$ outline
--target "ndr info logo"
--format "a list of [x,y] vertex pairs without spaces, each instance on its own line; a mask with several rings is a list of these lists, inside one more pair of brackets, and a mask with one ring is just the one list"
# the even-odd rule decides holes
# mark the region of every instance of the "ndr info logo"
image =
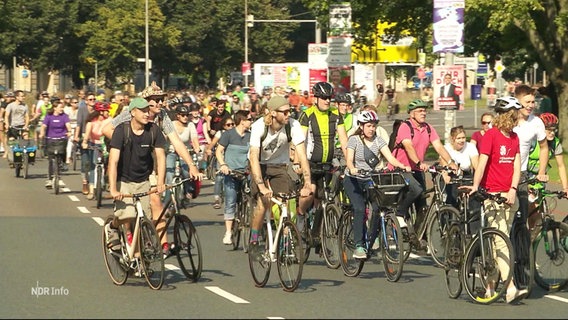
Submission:
[[39,281],[37,281],[36,286],[31,288],[31,295],[33,295],[37,297],[42,296],[68,296],[69,294],[69,289],[66,288],[62,286],[60,287],[55,287],[41,286],[39,285]]

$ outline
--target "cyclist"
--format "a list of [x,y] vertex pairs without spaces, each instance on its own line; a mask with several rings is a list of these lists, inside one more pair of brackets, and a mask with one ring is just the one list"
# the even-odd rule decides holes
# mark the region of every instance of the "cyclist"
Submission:
[[209,134],[212,139],[215,136],[216,132],[223,129],[223,120],[231,117],[231,113],[226,110],[225,107],[226,102],[226,98],[222,97],[216,101],[216,108],[210,111],[206,118],[207,122],[207,126],[209,129]]
[[16,90],[14,93],[15,97],[15,101],[11,102],[6,108],[4,116],[5,129],[7,130],[7,139],[12,140],[17,139],[18,135],[16,128],[23,128],[27,131],[22,132],[22,139],[28,139],[28,134],[27,130],[30,122],[28,107],[24,102],[25,95],[22,90]]
[[[87,117],[93,112],[96,101],[94,93],[90,92],[86,95],[86,100],[79,101],[79,106],[77,114],[77,126],[74,133],[74,140],[77,144],[84,138],[87,121]],[[85,149],[81,148],[81,172],[84,178],[82,188],[82,193],[87,196],[89,192],[88,176],[89,166],[91,162],[91,153],[89,153],[89,149]],[[79,96],[83,99],[85,95],[84,91],[79,91]],[[110,139],[110,135],[106,137]]]
[[[349,136],[358,128],[357,123],[357,118],[353,116],[353,99],[352,94],[346,93],[344,94],[340,94],[335,97],[335,100],[337,104],[337,108],[339,113],[343,118],[345,130],[348,136]],[[339,142],[337,139],[336,144],[336,148],[341,147]]]
[[[447,162],[452,170],[456,171],[459,169],[444,147],[434,127],[426,123],[426,114],[427,104],[419,98],[410,102],[407,109],[409,116],[408,122],[402,122],[396,133],[396,138],[392,153],[400,162],[411,167],[413,171],[412,173],[405,173],[405,177],[409,183],[409,190],[399,204],[397,212],[401,226],[406,226],[404,219],[408,217],[410,207],[415,203],[416,215],[416,221],[413,226],[417,229],[426,216],[423,210],[426,206],[426,199],[421,196],[426,188],[426,183],[424,173],[428,169],[428,165],[423,162],[427,149],[431,143],[438,155]],[[419,243],[413,232],[411,232],[411,240],[420,250],[425,248],[424,243]]]
[[[110,192],[115,201],[115,219],[105,226],[107,245],[114,250],[120,250],[120,243],[117,229],[120,223],[125,223],[127,230],[127,241],[132,242],[132,233],[130,219],[136,217],[136,211],[134,207],[132,198],[124,198],[123,194],[146,192],[151,189],[150,176],[154,168],[154,160],[151,153],[154,153],[156,159],[157,183],[157,192],[163,192],[165,188],[165,149],[166,141],[156,124],[149,121],[151,111],[148,101],[137,96],[129,104],[130,121],[119,124],[113,132],[110,144],[108,172],[109,178]],[[146,213],[150,212],[149,197],[141,197],[142,208]]]
[[[186,147],[179,137],[171,120],[162,108],[165,95],[155,82],[152,82],[151,85],[144,89],[140,96],[147,101],[150,109],[150,120],[157,124],[161,131],[168,139],[169,143],[173,145],[176,151],[180,156],[189,166],[189,175],[195,179],[201,179],[201,176]],[[123,112],[117,116],[107,125],[103,129],[104,135],[108,138],[112,137],[113,131],[120,123],[132,120],[132,112]],[[149,195],[151,206],[153,219],[157,220],[163,208],[159,193]],[[167,241],[167,234],[165,231],[161,243],[164,250],[164,254],[169,255],[169,244]],[[165,220],[163,219],[157,223],[156,231],[160,234],[165,227]],[[151,175],[150,179],[152,187],[156,186],[157,182],[155,175]]]
[[[223,126],[221,130],[217,130],[213,138],[211,143],[206,150],[206,153],[209,159],[213,159],[213,155],[215,151],[215,160],[216,158],[216,149],[223,132],[231,129],[236,125],[232,117],[222,119],[222,124]],[[214,201],[213,205],[214,209],[221,209],[221,199],[223,183],[224,177],[218,172],[219,168],[219,164],[216,159],[213,164],[210,163],[209,165],[214,165],[216,173],[215,177],[214,186]]]
[[[319,82],[314,85],[312,89],[315,99],[315,106],[306,110],[300,115],[299,121],[306,136],[306,151],[308,160],[312,163],[331,163],[334,158],[335,146],[335,137],[337,133],[343,155],[346,154],[347,136],[343,118],[339,114],[337,109],[330,109],[331,98],[333,97],[334,89],[330,83],[324,82]],[[311,183],[311,192],[309,196],[300,198],[298,209],[297,224],[299,231],[304,230],[305,214],[312,205],[317,208],[318,202],[314,203],[314,195],[316,191],[316,183],[321,184],[323,175],[310,175],[311,180],[304,177],[305,181]],[[323,186],[319,185],[320,191],[323,191]]]
[[223,184],[225,204],[224,214],[224,218],[226,230],[223,238],[223,242],[226,246],[232,244],[231,236],[231,232],[236,210],[237,199],[237,193],[240,187],[241,182],[229,174],[231,170],[243,170],[248,167],[248,155],[250,144],[250,129],[252,122],[252,117],[249,111],[245,110],[240,110],[235,113],[234,118],[235,127],[223,132],[219,140],[216,150],[216,154],[219,170],[224,176]]
[[481,129],[473,133],[471,137],[470,142],[471,143],[479,150],[482,137],[484,136],[487,131],[491,128],[491,124],[493,120],[494,115],[490,112],[486,112],[481,115]]
[[[201,113],[201,105],[198,103],[193,103],[189,105],[190,116],[190,120],[195,126],[197,132],[200,149],[196,151],[201,154],[202,158],[206,148],[211,142],[211,138],[208,133],[208,128],[207,122],[205,118]],[[201,167],[198,169],[202,170],[205,169]]]
[[[251,226],[250,253],[256,257],[260,257],[261,249],[258,245],[258,234],[264,219],[265,209],[270,207],[270,200],[273,194],[282,193],[287,193],[295,189],[294,184],[288,173],[290,162],[289,152],[291,143],[295,145],[295,154],[301,166],[304,177],[304,184],[300,194],[301,198],[307,196],[311,193],[309,164],[307,160],[305,146],[305,136],[298,121],[290,117],[291,109],[286,98],[279,96],[273,96],[267,103],[268,114],[252,123],[249,156],[252,177],[252,187],[251,194],[253,199],[257,199]],[[290,126],[291,141],[288,140],[285,127],[288,122]],[[266,131],[266,139],[260,141]]]
[[[368,184],[368,180],[357,177],[359,169],[368,170],[382,169],[379,165],[379,158],[384,158],[393,166],[410,171],[410,167],[403,164],[393,156],[388,147],[388,142],[382,139],[376,132],[376,127],[379,121],[378,116],[374,111],[364,111],[359,114],[357,119],[358,127],[354,133],[348,138],[347,148],[345,178],[343,182],[344,189],[353,207],[353,235],[356,248],[353,254],[353,258],[363,259],[367,257],[367,254],[364,243],[363,230],[365,222],[366,187]],[[372,203],[374,213],[378,212],[378,203]],[[378,225],[372,226],[369,230],[376,231]],[[376,237],[375,233],[372,237]]]
[[89,155],[89,162],[87,166],[88,170],[87,177],[86,177],[89,183],[89,192],[86,199],[90,200],[94,199],[94,188],[95,166],[97,159],[97,153],[91,148],[95,147],[102,148],[102,153],[106,152],[103,146],[103,141],[101,138],[103,135],[102,129],[107,122],[104,121],[109,117],[110,107],[108,103],[100,102],[95,102],[94,111],[87,117],[86,122],[85,132],[82,143],[82,147]]
[[[519,137],[513,130],[518,120],[519,111],[523,107],[516,98],[512,97],[497,98],[495,109],[496,115],[493,122],[493,127],[486,132],[480,150],[479,163],[474,175],[473,186],[467,186],[461,187],[471,190],[470,194],[482,187],[491,193],[497,193],[506,198],[506,203],[500,204],[494,203],[497,207],[495,215],[487,217],[488,226],[502,231],[508,235],[513,216],[511,207],[515,202],[518,185],[521,177],[521,167]],[[507,303],[513,303],[525,297],[528,293],[526,289],[519,290],[515,286],[514,281],[510,281],[505,298]],[[511,266],[505,261],[509,259],[508,252],[501,252],[504,244],[497,243],[497,261],[501,275],[507,275]],[[495,289],[492,283],[488,283],[486,290],[489,292]]]
[[54,156],[51,151],[58,150],[58,155],[61,159],[62,163],[65,163],[67,139],[71,136],[71,124],[68,115],[63,112],[64,106],[63,101],[58,101],[53,107],[49,109],[42,123],[39,138],[42,139],[46,138],[46,148],[48,151],[48,178],[45,185],[46,188],[50,188],[54,185],[52,179],[55,168],[52,165],[52,160]]

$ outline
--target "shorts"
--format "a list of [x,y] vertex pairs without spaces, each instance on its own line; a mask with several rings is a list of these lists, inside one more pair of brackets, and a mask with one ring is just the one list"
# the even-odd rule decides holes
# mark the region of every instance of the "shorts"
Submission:
[[[137,217],[136,216],[136,211],[133,198],[123,198],[123,200],[114,202],[114,214],[119,220],[123,220]],[[128,194],[146,192],[150,190],[150,182],[146,181],[138,183],[134,182],[127,182],[117,181],[117,188],[120,193]],[[145,196],[140,198],[141,203],[145,214],[147,218],[151,220],[152,215],[150,209],[150,205],[149,196]]]
[[[15,126],[8,128],[7,135],[8,139],[9,138],[17,139],[19,136],[19,131],[15,129],[20,129],[24,127],[24,125],[18,125],[20,126]],[[23,135],[26,132],[22,132]]]
[[[289,174],[288,168],[288,164],[279,164],[265,165],[261,164],[261,173],[264,181],[269,181],[269,184],[272,190],[275,195],[279,193],[288,193],[296,189],[294,183]],[[257,184],[252,182],[251,194],[254,199],[258,199],[260,196],[260,192]]]

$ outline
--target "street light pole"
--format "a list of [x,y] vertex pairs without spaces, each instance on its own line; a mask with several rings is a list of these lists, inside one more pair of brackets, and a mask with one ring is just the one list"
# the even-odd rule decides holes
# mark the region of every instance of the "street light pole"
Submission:
[[145,0],[145,87],[149,87],[149,24],[148,5],[148,0]]
[[[244,60],[245,64],[248,64],[248,2],[249,1],[245,0],[244,21],[244,39],[245,37],[244,46]],[[244,86],[248,88],[248,73],[244,75]]]

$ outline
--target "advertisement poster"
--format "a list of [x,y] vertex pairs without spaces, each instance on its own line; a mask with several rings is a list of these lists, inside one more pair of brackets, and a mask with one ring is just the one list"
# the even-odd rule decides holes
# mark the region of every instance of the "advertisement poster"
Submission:
[[334,92],[337,96],[337,94],[347,93],[350,91],[351,81],[351,68],[348,66],[344,66],[342,67],[329,67],[329,77],[328,82],[330,82],[334,88]]
[[464,22],[465,0],[434,0],[433,17],[433,53],[445,52],[462,53],[464,52]]
[[318,82],[322,82],[327,81],[327,69],[311,69],[310,67],[309,74],[309,89],[310,95],[312,92],[311,88]]
[[297,91],[309,90],[310,76],[310,69],[307,63],[256,63],[254,70],[255,87],[258,92],[265,88],[273,88],[277,86],[280,86],[284,88],[289,87],[293,88]]
[[465,83],[464,74],[464,65],[443,65],[441,66],[434,66],[433,77],[434,109],[435,110],[464,110],[464,87]]
[[341,3],[335,4],[330,4],[329,15],[329,36],[346,36],[350,37],[351,35],[352,22],[351,19],[351,8],[349,2],[345,2]]

